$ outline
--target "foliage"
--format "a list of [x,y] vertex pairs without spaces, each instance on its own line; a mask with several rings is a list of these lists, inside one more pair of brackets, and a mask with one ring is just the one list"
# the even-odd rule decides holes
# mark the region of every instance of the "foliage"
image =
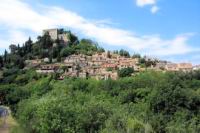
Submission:
[[69,31],[69,32],[68,36],[70,41],[69,45],[76,45],[80,42],[79,41],[77,36],[73,34]]
[[75,53],[74,49],[70,47],[69,47],[62,49],[61,54],[60,52],[61,57],[66,57],[70,55]]
[[130,57],[130,55],[128,51],[122,49],[119,51],[119,55],[127,57]]
[[[57,81],[50,77],[41,77],[30,71],[21,72],[17,69],[18,73],[12,85],[5,83],[0,86],[0,97],[1,103],[10,106],[14,115],[17,119],[22,129],[28,133],[51,133],[60,132],[64,133],[77,132],[86,133],[91,132],[108,133],[112,132],[117,133],[122,133],[135,132],[139,133],[148,132],[146,133],[163,132],[169,133],[178,132],[182,133],[191,132],[198,133],[200,130],[200,125],[199,121],[200,117],[200,81],[198,75],[199,72],[185,73],[164,73],[149,71],[137,74],[136,76],[132,77],[121,78],[115,81],[110,79],[105,81],[90,79],[68,78],[62,81]],[[9,77],[11,72],[8,71],[3,75]]]
[[[42,58],[46,57],[60,61],[64,57],[74,54],[83,54],[90,55],[95,53],[105,51],[98,44],[88,39],[79,40],[73,33],[69,32],[69,44],[65,45],[58,40],[53,41],[48,34],[38,37],[37,42],[32,42],[30,37],[23,45],[10,45],[11,53],[5,51],[4,55],[0,57],[0,104],[9,106],[12,111],[13,116],[18,120],[20,126],[19,131],[15,129],[15,132],[38,133],[133,133],[184,133],[200,133],[200,71],[184,72],[166,72],[166,73],[151,71],[142,72],[132,75],[134,72],[134,68],[125,68],[118,71],[119,76],[119,80],[99,80],[91,79],[67,78],[62,81],[55,80],[56,75],[52,75],[44,76],[36,73],[34,69],[27,70],[23,69],[25,60],[30,59]],[[146,67],[155,65],[156,61],[147,60],[136,54],[132,58],[140,58],[140,64]],[[126,57],[130,56],[128,52],[123,50],[113,52]],[[67,32],[66,31],[62,30],[58,32]],[[108,57],[110,56],[108,51]]]
[[118,71],[118,76],[120,77],[124,77],[131,76],[131,75],[134,71],[134,69],[129,67],[127,68],[123,68],[119,70]]
[[143,58],[139,58],[139,62],[141,66],[146,67],[148,67],[155,66],[158,61],[156,60],[147,59]]

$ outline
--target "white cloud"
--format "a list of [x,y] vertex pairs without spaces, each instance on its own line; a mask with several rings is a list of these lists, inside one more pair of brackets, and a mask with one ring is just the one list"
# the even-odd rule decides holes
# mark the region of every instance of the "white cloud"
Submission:
[[156,6],[154,6],[151,8],[151,12],[154,14],[158,12],[159,10],[160,9]]
[[136,0],[136,2],[137,6],[142,7],[148,5],[155,5],[156,4],[156,0]]
[[150,10],[152,14],[154,14],[159,11],[159,7],[157,5],[157,0],[136,0],[136,5],[139,7],[145,7],[143,6],[151,5],[151,9]]
[[[5,34],[0,36],[0,48],[7,47],[11,43],[20,43],[24,42],[25,38],[27,38],[30,36],[25,34],[28,30],[31,33],[39,34],[43,29],[60,27],[60,26],[72,29],[86,36],[106,45],[117,46],[122,48],[126,47],[133,51],[144,53],[151,55],[159,56],[178,55],[189,53],[195,51],[194,49],[187,44],[187,42],[190,37],[189,35],[179,35],[171,39],[163,39],[158,35],[145,35],[141,36],[129,31],[113,27],[111,23],[107,24],[107,22],[99,20],[95,22],[87,19],[71,11],[58,7],[48,6],[50,7],[41,6],[36,9],[31,8],[31,6],[21,0],[0,0],[0,26],[7,28],[9,32],[5,35]],[[4,38],[1,37],[4,36]]]
[[157,44],[156,41],[154,44],[160,45],[160,47],[155,45],[155,47],[153,46],[151,50],[155,51],[151,54],[155,55],[164,56],[175,55],[179,55],[189,53],[192,51],[194,52],[200,50],[198,49],[194,49],[188,46],[187,42],[190,37],[190,35],[189,34],[185,34],[183,35],[179,35],[172,40],[164,41],[160,40],[160,42],[159,40]]

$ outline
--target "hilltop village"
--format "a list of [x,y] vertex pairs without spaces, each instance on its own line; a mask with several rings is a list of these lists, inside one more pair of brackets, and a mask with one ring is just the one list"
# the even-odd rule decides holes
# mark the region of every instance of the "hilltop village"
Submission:
[[[199,125],[200,107],[200,66],[193,66],[189,63],[174,63],[136,54],[130,55],[128,51],[122,49],[118,51],[106,51],[95,42],[89,39],[80,39],[74,34],[69,31],[61,29],[52,29],[50,30],[44,30],[43,34],[34,41],[30,38],[22,45],[11,44],[9,52],[5,51],[3,56],[0,55],[0,104],[9,106],[14,117],[20,125],[19,133],[24,129],[23,133],[73,133],[108,133],[113,132],[120,133],[137,132],[141,133],[145,132],[154,133],[169,133],[184,132],[183,128],[190,133],[195,133],[200,131]],[[174,130],[167,130],[173,126]]]
[[[199,67],[197,66],[193,68],[192,64],[190,63],[181,63],[177,64],[164,61],[159,61],[155,59],[145,57],[144,59],[143,57],[144,62],[154,62],[147,67],[143,67],[141,64],[141,57],[128,57],[122,56],[113,52],[108,51],[106,52],[95,52],[95,53],[91,55],[77,54],[73,54],[66,57],[60,62],[53,60],[53,63],[50,63],[50,59],[48,58],[32,60],[27,60],[25,61],[26,65],[26,68],[35,67],[37,73],[47,74],[52,73],[56,73],[60,74],[60,75],[59,79],[63,79],[66,77],[77,77],[84,78],[91,77],[97,79],[106,79],[110,78],[116,80],[118,77],[118,70],[126,69],[127,68],[131,68],[136,72],[144,71],[148,69],[148,70],[163,71],[190,71],[194,69],[199,69]],[[59,29],[51,29],[47,30],[43,30],[44,34],[49,34],[52,40],[63,40],[64,44],[67,45],[69,41],[68,33],[66,32],[62,32],[61,33]],[[58,44],[54,43],[53,45],[54,47]]]
[[[146,57],[147,56],[141,57],[140,55],[136,54],[132,56],[125,50],[115,51],[105,51],[103,48],[99,47],[97,43],[92,41],[93,40],[85,39],[79,40],[78,37],[73,34],[69,31],[65,31],[64,29],[48,29],[43,31],[43,35],[38,37],[38,41],[34,42],[29,38],[22,47],[15,45],[14,44],[10,45],[10,55],[6,50],[4,55],[0,60],[2,65],[0,67],[7,66],[7,68],[13,66],[17,66],[21,69],[34,69],[37,73],[44,74],[57,74],[58,79],[62,80],[66,77],[74,77],[87,78],[89,77],[97,79],[97,80],[110,78],[115,80],[122,76],[130,76],[140,72],[148,70],[161,71],[182,71],[186,72],[194,70],[199,70],[200,66],[194,66],[190,63],[173,63],[166,61],[162,61],[157,59]],[[121,71],[122,75],[119,74]]]

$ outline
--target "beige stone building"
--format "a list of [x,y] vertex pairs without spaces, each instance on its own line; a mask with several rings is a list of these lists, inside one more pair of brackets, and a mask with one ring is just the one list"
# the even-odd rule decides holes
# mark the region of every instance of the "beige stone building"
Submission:
[[191,63],[179,63],[178,66],[179,70],[182,71],[192,71],[193,67]]
[[61,40],[65,43],[68,43],[69,41],[69,33],[67,32],[65,32],[61,29],[45,29],[47,30],[43,30],[43,34],[48,33],[50,35],[51,39],[55,41],[55,40],[59,39],[57,40]]
[[58,39],[58,29],[45,29],[47,30],[43,30],[43,34],[44,34],[48,33],[50,36],[52,40],[54,40]]
[[[72,77],[76,77],[85,78],[90,77],[98,79],[108,79],[110,78],[116,80],[118,77],[117,71],[118,69],[131,67],[135,69],[136,71],[139,70],[138,59],[121,57],[121,56],[114,54],[106,52],[102,52],[104,53],[97,53],[93,55],[90,56],[86,55],[78,54],[71,55],[65,58],[65,60],[60,64],[59,71],[61,67],[64,71],[64,72],[60,77],[59,79],[63,79],[67,76]],[[49,64],[47,65],[42,65],[37,71],[37,72],[42,73],[55,73],[58,71],[56,71],[58,66],[54,66],[53,64]],[[53,30],[52,30],[52,32],[57,32]],[[56,35],[52,33],[51,33],[51,35]]]
[[167,71],[179,71],[179,68],[177,64],[175,63],[168,63],[165,68]]
[[167,66],[167,63],[163,62],[160,62],[156,64],[155,69],[161,70],[165,70]]
[[60,66],[61,65],[55,64],[50,64],[46,65],[42,65],[39,67],[40,68],[35,71],[38,73],[47,74],[52,73],[56,73],[56,70],[58,70]]
[[42,60],[38,59],[34,60],[25,60],[26,69],[27,68],[31,68],[39,66],[42,62]]

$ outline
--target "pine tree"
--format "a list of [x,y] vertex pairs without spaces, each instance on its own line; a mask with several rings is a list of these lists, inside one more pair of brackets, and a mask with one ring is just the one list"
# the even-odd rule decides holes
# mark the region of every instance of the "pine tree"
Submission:
[[0,57],[0,67],[1,69],[4,65],[3,59],[1,55]]
[[32,51],[32,47],[33,43],[32,45],[33,42],[30,37],[29,37],[28,41],[25,42],[26,48],[28,53],[30,53]]
[[5,49],[4,56],[4,63],[7,63],[7,54],[8,54],[6,50]]

